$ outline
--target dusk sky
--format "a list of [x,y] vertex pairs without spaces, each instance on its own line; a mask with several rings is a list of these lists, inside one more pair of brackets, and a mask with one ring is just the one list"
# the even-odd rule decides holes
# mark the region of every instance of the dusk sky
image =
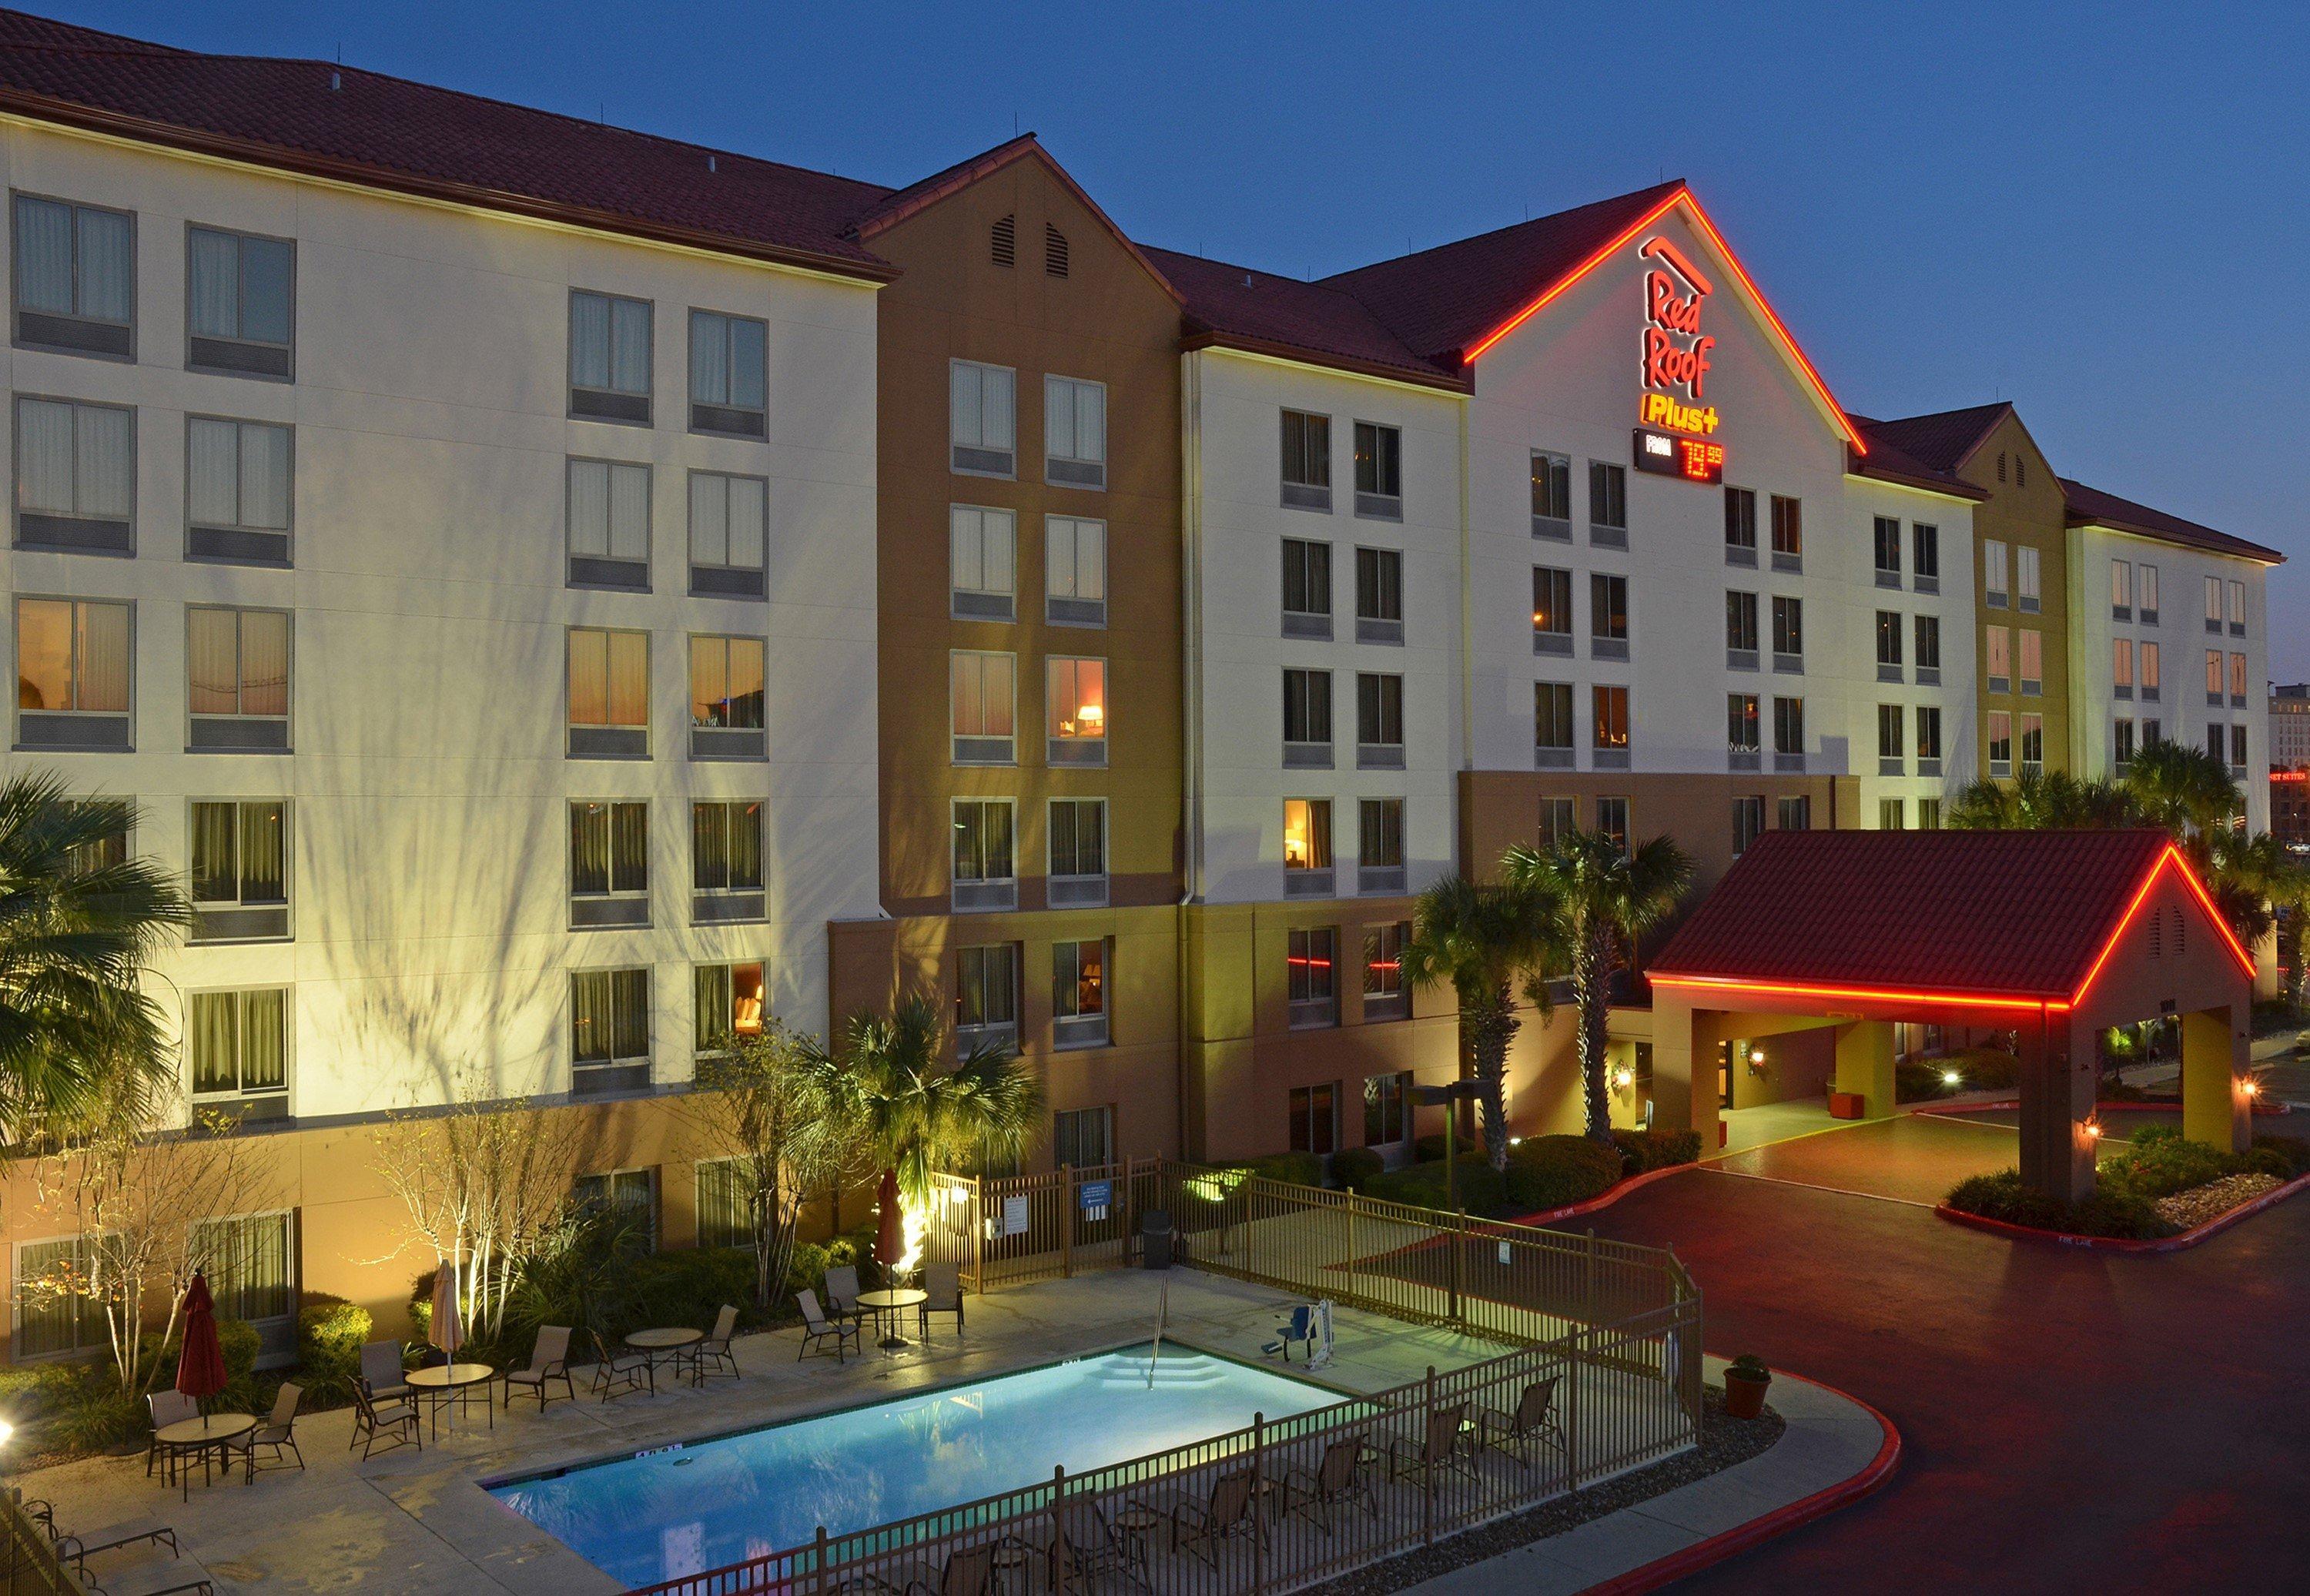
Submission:
[[2310,676],[2310,553],[2297,449],[2269,429],[2302,419],[2310,214],[2298,192],[2294,145],[2310,82],[2310,19],[2299,5],[2175,8],[2136,5],[1606,7],[1360,4],[1126,7],[550,4],[147,4],[125,0],[35,7],[73,21],[205,50],[317,56],[873,180],[901,184],[1029,129],[1137,239],[1290,273],[1321,274],[1679,176],[1688,178],[1846,406],[1889,416],[2010,398],[2062,473],[2288,552],[2270,589],[2272,672],[2283,681]]

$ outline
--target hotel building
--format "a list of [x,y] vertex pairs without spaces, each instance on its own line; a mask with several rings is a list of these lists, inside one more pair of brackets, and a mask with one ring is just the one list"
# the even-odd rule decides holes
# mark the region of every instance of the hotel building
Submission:
[[[1882,421],[1844,411],[1689,189],[1674,182],[1313,282],[1135,244],[1029,135],[897,190],[317,63],[207,56],[0,14],[0,155],[10,189],[8,640],[21,684],[5,765],[138,802],[134,848],[186,877],[197,920],[152,988],[181,1034],[187,1101],[241,1115],[280,1194],[237,1226],[249,1303],[324,1288],[385,1307],[430,1258],[376,1259],[401,1222],[366,1141],[384,1113],[473,1097],[583,1117],[600,1189],[646,1211],[662,1245],[726,1242],[736,1219],[679,1111],[697,1059],[771,1016],[818,1035],[905,992],[934,995],[965,1040],[1012,1044],[1046,1084],[1053,1120],[1032,1163],[1368,1147],[1410,1155],[1409,1086],[1458,1071],[1451,993],[1404,988],[1397,958],[1421,889],[1569,825],[1679,838],[1708,886],[1767,828],[1933,827],[1947,794],[1982,775],[2115,768],[2153,734],[2220,742],[2267,824],[2262,583],[2273,552],[2057,477],[2008,406]],[[1577,1123],[1568,1017],[1525,1025],[1512,1058],[1512,1117],[1524,1132]],[[19,1171],[4,1192],[12,1279],[75,1245]],[[1719,1082],[1726,1104],[1814,1091],[1826,1067],[1796,1044],[1776,1075]],[[68,1354],[88,1327],[19,1303],[13,1355]],[[1615,1111],[1644,1117],[1646,1014],[1636,992],[1613,1025],[1632,1071]]]

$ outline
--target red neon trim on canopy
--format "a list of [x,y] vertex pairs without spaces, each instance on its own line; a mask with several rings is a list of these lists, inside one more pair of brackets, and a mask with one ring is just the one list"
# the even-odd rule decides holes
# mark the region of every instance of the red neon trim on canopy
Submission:
[[1681,199],[1689,204],[1693,219],[1718,250],[1828,412],[1836,427],[1856,455],[1866,456],[1868,447],[1787,328],[1769,305],[1724,238],[1687,188],[1680,186],[1463,353],[1463,363],[1472,364],[1500,341],[1582,281]]
[[1885,988],[1759,981],[1744,978],[1651,974],[1647,978],[1655,985],[1685,986],[1770,995],[1785,995],[2012,1010],[2044,1009],[2064,1011],[2071,1006],[2068,1001],[2026,993],[1995,994],[1924,989]]
[[2150,890],[2169,864],[2176,871],[2222,938],[2223,942],[2249,981],[2254,975],[2254,963],[2176,845],[2168,844],[2152,870],[2147,875],[2078,987],[2072,1002],[2080,1002],[2114,953],[2116,947],[2145,904]]

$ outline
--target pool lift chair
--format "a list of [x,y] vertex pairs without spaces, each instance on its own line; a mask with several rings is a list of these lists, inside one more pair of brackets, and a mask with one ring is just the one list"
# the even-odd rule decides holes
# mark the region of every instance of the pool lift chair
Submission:
[[1329,1298],[1312,1303],[1293,1305],[1289,1322],[1277,1327],[1274,1340],[1263,1345],[1263,1352],[1290,1361],[1291,1346],[1295,1341],[1303,1347],[1303,1358],[1310,1368],[1328,1366],[1333,1356],[1333,1302]]

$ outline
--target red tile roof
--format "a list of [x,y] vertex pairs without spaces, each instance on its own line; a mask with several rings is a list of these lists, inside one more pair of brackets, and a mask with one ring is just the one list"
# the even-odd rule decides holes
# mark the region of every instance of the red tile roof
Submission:
[[297,171],[878,279],[896,273],[847,232],[854,220],[889,192],[885,187],[318,61],[209,55],[162,47],[14,12],[0,12],[0,108]]
[[1151,247],[1145,253],[1186,299],[1191,343],[1215,343],[1340,366],[1429,386],[1463,389],[1465,380],[1452,369],[1424,359],[1404,343],[1363,302],[1339,289]]
[[1646,971],[1648,976],[1708,976],[1746,981],[2013,996],[2022,1000],[2069,999],[2171,843],[2167,833],[2140,829],[2018,831],[1770,831],[1759,837],[1682,924]]
[[2070,525],[2111,527],[2169,542],[2274,565],[2284,562],[2285,556],[2274,550],[2062,477]]
[[1887,444],[1934,470],[1945,473],[1955,472],[2012,406],[2007,402],[1997,403],[1899,419],[1869,421],[1863,429],[1872,441]]
[[1987,491],[1967,483],[1950,471],[1933,465],[1905,450],[1885,432],[1885,423],[1849,412],[1846,418],[1869,442],[1869,454],[1854,459],[1847,469],[1858,474],[1898,481],[1977,500],[1984,500],[1991,497]]

